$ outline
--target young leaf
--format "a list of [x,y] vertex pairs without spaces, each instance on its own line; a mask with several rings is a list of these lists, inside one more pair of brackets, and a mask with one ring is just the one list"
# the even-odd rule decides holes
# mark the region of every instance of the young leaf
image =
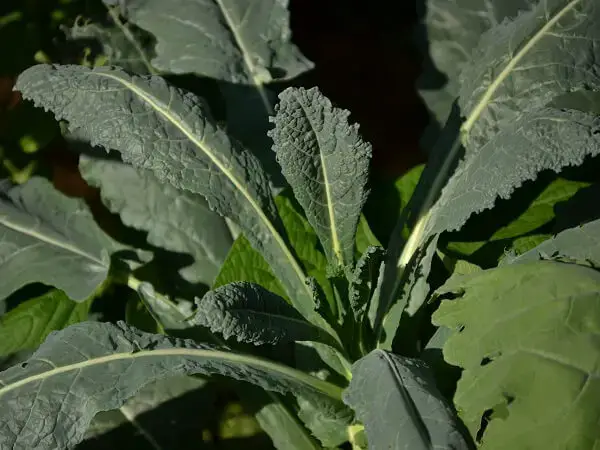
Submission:
[[70,325],[87,320],[88,312],[91,304],[90,300],[78,303],[70,299],[60,290],[52,289],[43,295],[23,302],[0,318],[0,355],[9,355],[24,350],[36,348],[44,341],[50,332],[65,328]]
[[302,206],[310,223],[317,233],[330,263],[335,266],[348,266],[354,262],[354,247],[356,231],[362,208],[368,195],[366,188],[372,146],[362,141],[358,133],[358,125],[348,125],[349,111],[334,108],[329,100],[320,93],[318,89],[289,88],[280,94],[280,102],[276,108],[277,114],[272,120],[276,127],[268,133],[273,139],[278,161],[299,202]]
[[362,318],[368,309],[372,294],[376,286],[380,269],[385,253],[381,247],[368,247],[357,263],[351,279],[349,291],[349,301],[357,324],[362,322]]
[[[294,450],[315,450],[319,448],[314,441],[285,404],[285,398],[281,398],[278,394],[247,385],[242,385],[237,391],[244,402],[250,405],[251,409],[255,411],[255,417],[263,429],[271,438],[276,448],[283,450],[288,448],[290,441],[294,443]],[[142,283],[138,290],[158,322],[166,329],[175,330],[183,330],[192,326],[193,321],[187,319],[188,314],[184,315],[176,305],[161,296],[157,295],[152,286],[147,283]],[[207,339],[220,343],[213,334]]]
[[287,0],[270,0],[257,2],[253,0],[211,0],[199,2],[195,0],[171,0],[166,8],[162,0],[128,0],[124,12],[128,20],[153,34],[157,38],[156,56],[152,61],[153,66],[162,71],[176,73],[195,73],[212,78],[233,83],[250,85],[261,92],[263,85],[275,79],[290,79],[312,68],[313,64],[305,58],[291,41]]
[[118,161],[104,160],[83,155],[80,158],[80,171],[84,179],[90,184],[100,188],[103,201],[111,212],[119,214],[124,224],[140,230],[148,231],[148,243],[171,251],[193,254],[194,263],[180,271],[183,278],[192,283],[202,283],[211,286],[223,263],[232,244],[233,240],[223,218],[209,209],[203,197],[188,191],[179,190],[168,184],[159,182],[149,170],[138,169]]
[[211,208],[238,223],[253,246],[261,252],[285,288],[295,307],[307,318],[328,328],[326,323],[315,313],[312,294],[305,284],[305,274],[288,247],[272,201],[266,177],[255,157],[231,139],[212,122],[205,103],[198,97],[170,86],[160,77],[145,77],[131,76],[115,67],[98,67],[92,70],[78,66],[59,66],[39,65],[22,72],[15,87],[38,105],[52,110],[58,118],[69,120],[69,127],[94,144],[120,151],[124,160],[136,167],[150,170],[160,182],[170,182],[175,188],[203,195]]
[[85,203],[81,200],[69,198],[57,191],[48,180],[33,176],[26,184],[12,188],[5,195],[0,195],[0,279],[0,301],[24,285],[35,282],[40,282],[54,286],[64,291],[69,298],[81,302],[88,298],[107,278],[110,264],[110,255],[125,248],[105,234],[95,222]]
[[344,402],[356,411],[357,418],[364,423],[369,444],[369,449],[395,449],[428,450],[432,448],[455,449],[467,449],[471,448],[459,430],[456,415],[439,392],[428,367],[420,360],[398,356],[381,350],[375,350],[355,363],[353,367],[353,378],[343,397]]
[[274,345],[282,343],[298,341],[319,341],[336,345],[335,341],[325,334],[321,329],[308,322],[291,306],[282,298],[259,285],[246,282],[238,282],[225,285],[207,293],[203,298],[196,300],[197,309],[192,323],[210,328],[212,332],[222,334],[226,340],[234,337],[240,342],[245,342],[257,345],[270,344]]
[[434,324],[451,328],[453,333],[444,346],[444,360],[464,369],[453,400],[473,436],[479,434],[483,416],[488,417],[480,448],[485,449],[525,447],[530,449],[567,448],[591,449],[597,441],[600,412],[597,401],[600,375],[598,364],[600,353],[597,337],[600,326],[600,272],[587,267],[548,261],[509,265],[466,276],[453,277],[437,291],[437,295],[458,294],[458,299],[443,301],[433,317]]
[[[253,356],[235,353],[219,348],[179,339],[139,332],[122,323],[115,325],[107,323],[85,322],[52,334],[28,361],[0,373],[0,423],[6,424],[0,442],[2,447],[24,446],[31,449],[54,448],[69,448],[81,441],[91,420],[97,412],[119,408],[142,387],[150,382],[181,374],[220,374],[255,384],[265,389],[281,392],[291,392],[312,396],[326,395],[339,400],[342,390],[336,386],[291,368]],[[65,415],[77,420],[64,420]]]

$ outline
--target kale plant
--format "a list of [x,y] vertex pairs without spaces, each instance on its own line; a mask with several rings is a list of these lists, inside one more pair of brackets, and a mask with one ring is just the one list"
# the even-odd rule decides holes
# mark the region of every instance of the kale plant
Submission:
[[[111,24],[78,24],[68,32],[70,39],[94,38],[103,43],[104,66],[40,64],[22,72],[15,89],[65,123],[65,135],[81,153],[80,169],[87,182],[100,189],[103,202],[128,228],[140,231],[144,242],[114,236],[98,223],[84,202],[64,196],[40,176],[20,186],[4,185],[1,203],[0,291],[3,307],[0,353],[10,354],[41,344],[33,354],[0,374],[0,449],[70,449],[84,439],[98,412],[121,409],[151,386],[183,380],[220,375],[259,387],[245,400],[262,404],[255,416],[277,448],[466,449],[470,448],[593,449],[599,445],[600,222],[591,196],[596,178],[581,180],[579,169],[596,166],[600,145],[600,7],[595,0],[430,0],[424,22],[432,65],[423,73],[423,97],[443,128],[427,130],[436,144],[386,249],[377,242],[361,214],[367,198],[371,149],[345,111],[336,107],[316,88],[277,87],[313,66],[290,41],[286,0],[172,0],[167,7],[157,0],[109,2]],[[94,320],[87,313],[96,296],[117,283],[137,292],[155,327],[150,332],[133,323]],[[215,80],[229,113],[216,119],[207,100],[168,81],[185,72]],[[9,308],[4,299],[31,282],[53,286],[46,294]],[[176,265],[173,254],[188,255],[188,264]],[[446,83],[432,83],[443,72]]]

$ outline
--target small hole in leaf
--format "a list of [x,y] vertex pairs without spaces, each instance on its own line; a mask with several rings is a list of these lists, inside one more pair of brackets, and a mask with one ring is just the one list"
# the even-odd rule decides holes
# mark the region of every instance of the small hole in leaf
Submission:
[[493,361],[492,359],[488,357],[484,357],[479,365],[484,366],[492,362]]
[[27,362],[23,362],[22,364],[21,362],[21,368],[24,369],[28,366],[28,363]]
[[507,393],[503,393],[503,395],[506,401],[507,406],[510,406],[515,399],[516,398],[512,395]]
[[464,332],[462,331],[466,328],[465,327],[464,325],[459,325],[461,326],[458,326],[457,330],[459,333]]
[[597,135],[600,134],[600,128],[593,130],[592,133],[593,135]]

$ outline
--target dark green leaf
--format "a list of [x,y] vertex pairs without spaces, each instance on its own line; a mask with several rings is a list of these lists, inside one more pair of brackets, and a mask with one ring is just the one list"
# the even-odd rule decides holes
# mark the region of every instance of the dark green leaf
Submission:
[[392,449],[429,450],[433,448],[454,450],[471,448],[458,429],[458,420],[454,412],[439,392],[428,367],[420,360],[402,357],[380,350],[375,350],[353,365],[353,378],[348,388],[344,393],[343,400],[356,411],[357,418],[364,423],[369,444],[369,449],[377,450]]
[[[220,374],[249,382],[270,390],[314,396],[325,395],[340,399],[341,388],[293,369],[267,360],[185,340],[139,332],[122,323],[115,325],[106,323],[86,322],[52,334],[33,356],[26,362],[0,373],[0,423],[8,425],[0,436],[0,445],[7,448],[19,445],[29,449],[70,448],[83,439],[86,430],[95,414],[100,411],[119,408],[142,387],[150,382],[181,374]],[[78,420],[62,420],[64,415]],[[37,417],[44,420],[30,420]]]
[[57,287],[65,292],[67,296],[76,301],[84,301],[106,280],[110,264],[110,255],[125,248],[105,234],[95,222],[85,203],[81,200],[69,198],[60,193],[45,179],[34,177],[25,184],[9,190],[5,196],[0,196],[0,230],[2,234],[0,249],[0,276],[3,280],[0,287],[0,301],[27,283],[40,282]]
[[279,95],[280,101],[276,108],[277,114],[272,120],[276,127],[268,133],[274,142],[273,148],[286,178],[290,184],[298,201],[302,206],[309,222],[318,235],[330,265],[344,267],[351,265],[354,261],[354,248],[357,225],[368,194],[366,186],[371,155],[371,146],[360,138],[357,125],[348,125],[349,111],[334,108],[331,103],[318,89],[289,88]]
[[196,300],[197,309],[192,322],[209,328],[212,332],[222,334],[225,339],[235,338],[239,342],[245,342],[257,345],[270,344],[274,345],[282,343],[298,341],[319,341],[336,345],[335,340],[328,336],[319,328],[306,321],[297,311],[282,298],[259,285],[246,282],[235,282],[220,287],[207,293],[203,298]]

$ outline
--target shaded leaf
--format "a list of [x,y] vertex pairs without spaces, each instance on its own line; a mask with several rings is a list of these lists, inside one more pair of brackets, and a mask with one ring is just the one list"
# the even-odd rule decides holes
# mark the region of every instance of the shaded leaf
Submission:
[[267,110],[272,109],[262,86],[275,79],[290,79],[312,68],[313,64],[305,58],[291,41],[287,0],[270,0],[257,2],[252,0],[174,0],[169,2],[168,7],[160,0],[131,0],[126,3],[125,14],[129,21],[150,32],[157,38],[156,56],[151,63],[160,70],[175,73],[195,73],[227,82],[251,85],[260,92]]
[[[159,411],[162,406],[196,390],[204,387],[208,383],[201,378],[182,375],[166,378],[147,384],[133,397],[128,400],[119,409],[99,412],[93,419],[85,435],[85,439],[96,438],[125,424],[131,424],[136,430],[154,449],[159,450],[168,448],[166,443],[161,440],[157,433],[160,428],[165,423],[149,423],[143,415],[154,412]],[[170,416],[169,429],[173,432],[175,423],[179,428],[181,422],[185,420],[185,416],[190,416],[189,410],[184,410],[175,417]],[[198,418],[192,414],[193,419]]]
[[583,263],[590,263],[596,267],[600,267],[600,220],[596,220],[585,224],[580,227],[571,228],[561,232],[551,239],[545,241],[536,247],[520,255],[509,255],[502,262],[503,264],[526,263],[533,262],[542,258],[561,257],[565,257]]
[[298,416],[315,437],[320,441],[325,448],[330,448],[340,446],[349,440],[348,428],[352,423],[354,419],[354,415],[353,411],[341,402],[320,402],[316,404],[314,401],[299,396],[297,397],[299,406]]
[[348,388],[344,393],[343,400],[356,411],[357,418],[364,423],[370,450],[396,449],[427,450],[432,448],[447,449],[467,449],[471,448],[459,430],[456,415],[439,392],[428,367],[420,360],[398,356],[381,350],[375,350],[355,363],[353,367],[353,378]]
[[[338,387],[288,367],[259,358],[189,341],[139,332],[122,323],[115,325],[104,323],[85,322],[52,334],[27,362],[0,373],[0,423],[5,424],[0,435],[0,446],[11,447],[17,444],[31,449],[71,447],[82,439],[93,417],[98,411],[119,408],[147,383],[180,374],[219,374],[250,382],[269,390],[300,393],[307,395],[329,395],[338,399],[341,393]],[[64,413],[78,420],[63,420]],[[37,417],[41,420],[30,420]]]
[[64,291],[69,298],[81,302],[88,298],[107,278],[110,264],[110,255],[125,248],[105,234],[95,222],[85,203],[81,200],[69,198],[60,193],[45,179],[34,177],[23,185],[11,189],[4,195],[0,196],[0,230],[2,234],[0,244],[0,276],[3,281],[0,287],[0,299],[3,299],[24,285],[35,282],[40,282],[54,286]]
[[155,72],[150,62],[154,53],[152,48],[154,44],[146,32],[130,24],[125,24],[120,21],[115,10],[108,10],[112,20],[111,24],[91,23],[81,23],[77,19],[72,27],[63,29],[67,39],[76,42],[97,41],[102,49],[102,54],[97,57],[101,62],[122,67],[128,71],[140,74],[147,74]]
[[223,218],[209,209],[205,199],[198,194],[176,189],[171,184],[160,183],[150,171],[136,168],[117,161],[97,159],[83,155],[80,158],[80,170],[85,180],[90,184],[100,188],[102,199],[110,211],[119,214],[124,224],[140,230],[148,231],[148,242],[154,245],[172,251],[192,254],[194,263],[180,271],[183,278],[194,283],[212,284],[222,265],[233,241],[231,235]]
[[[440,124],[444,124],[450,112],[452,103],[458,96],[460,87],[459,80],[460,73],[469,64],[471,54],[478,44],[482,34],[505,19],[515,17],[519,11],[529,9],[532,0],[483,1],[479,0],[427,0],[426,5],[426,14],[424,21],[425,30],[429,48],[429,56],[434,67],[425,66],[425,70],[418,81],[421,87],[420,93],[437,120]],[[447,78],[443,82],[435,81],[437,69]]]
[[91,303],[91,299],[78,303],[68,298],[62,291],[54,289],[38,297],[23,302],[0,318],[0,355],[7,355],[21,351],[38,347],[46,338],[50,332],[63,329],[70,325],[87,320],[88,313]]
[[250,244],[246,238],[242,235],[235,240],[217,276],[213,285],[213,289],[226,285],[233,282],[244,281],[255,283],[280,296],[287,299],[285,292],[265,260]]

